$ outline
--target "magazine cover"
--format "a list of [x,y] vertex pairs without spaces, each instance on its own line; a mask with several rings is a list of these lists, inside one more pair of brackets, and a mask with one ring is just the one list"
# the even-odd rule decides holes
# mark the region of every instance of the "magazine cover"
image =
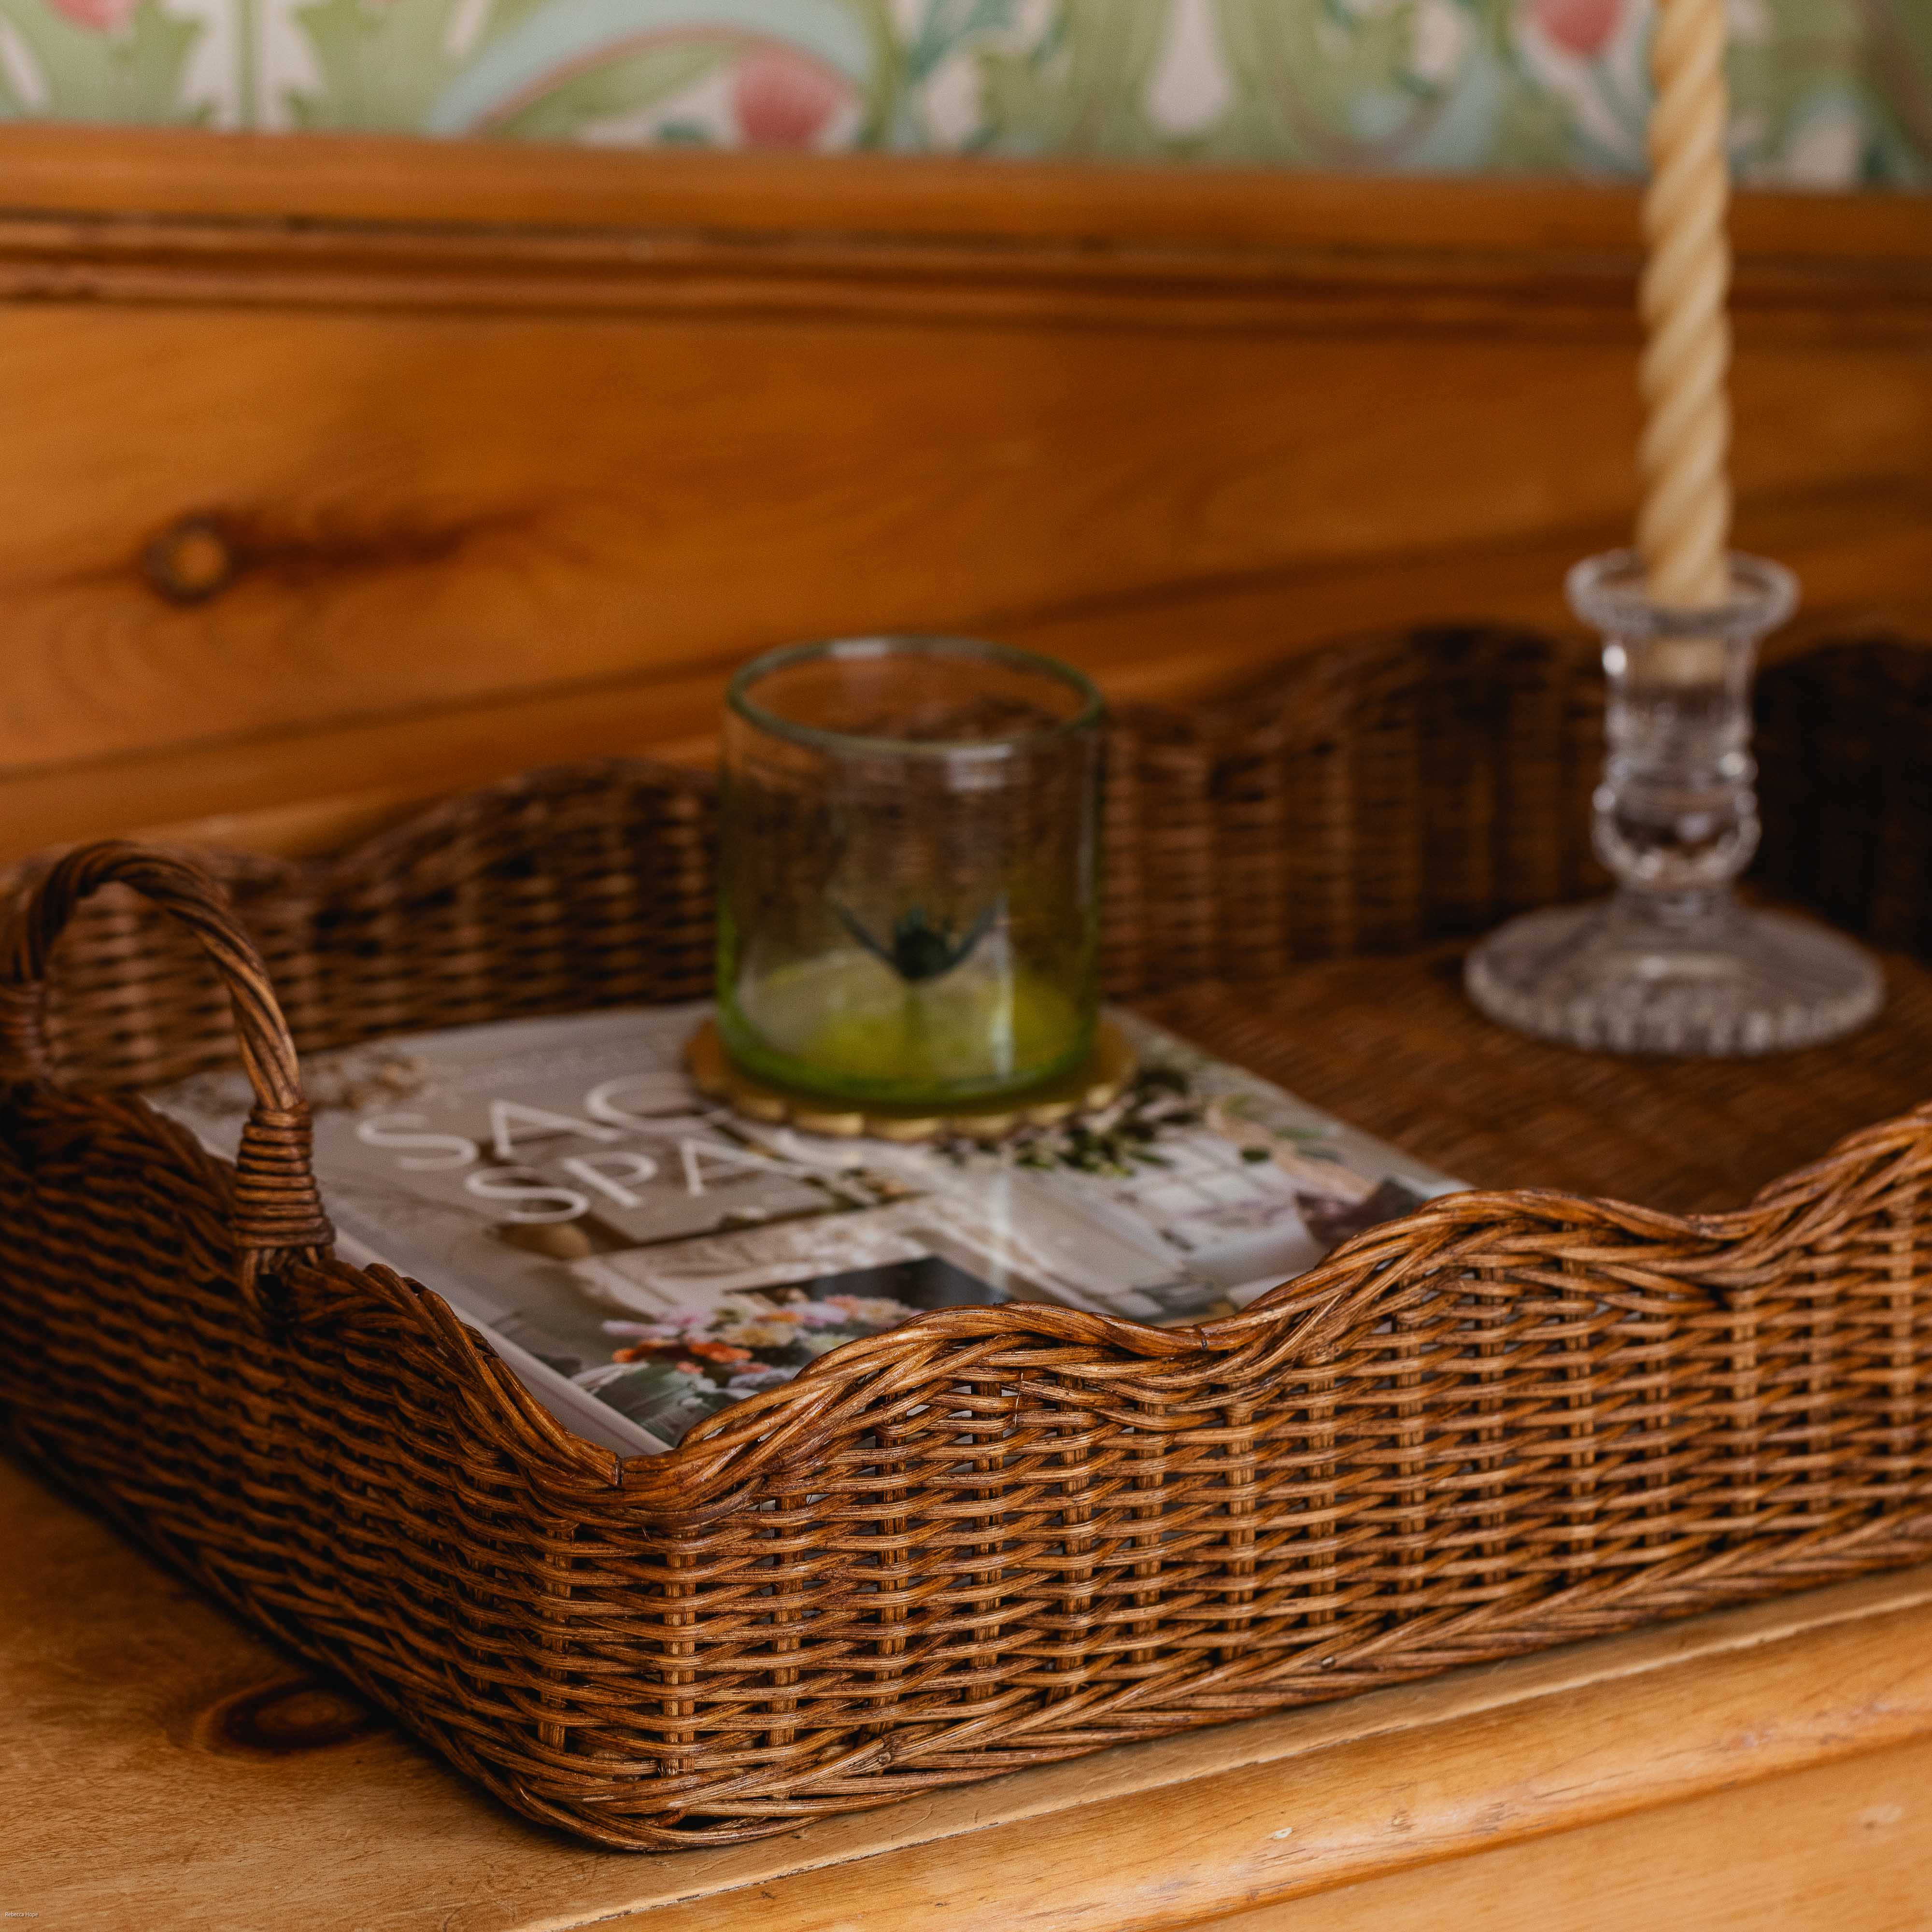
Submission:
[[[709,1009],[694,1004],[514,1022],[386,1040],[304,1061],[322,1194],[352,1261],[380,1259],[444,1296],[569,1426],[626,1453],[659,1451],[730,1402],[785,1380],[836,1346],[948,1306],[1028,1299],[1166,1325],[1213,1318],[1311,1265],[1341,1240],[1457,1184],[1125,1012],[1111,1015],[1139,1052],[1139,1073],[1119,1102],[1084,1120],[1028,1132],[996,1148],[826,1138],[750,1122],[698,1094],[682,1071],[682,1048]],[[242,1075],[200,1076],[154,1096],[156,1103],[232,1158],[250,1097]]]

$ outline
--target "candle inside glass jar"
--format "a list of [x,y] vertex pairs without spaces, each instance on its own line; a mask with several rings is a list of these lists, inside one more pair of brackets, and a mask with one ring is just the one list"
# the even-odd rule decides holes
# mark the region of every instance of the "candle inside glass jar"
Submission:
[[879,639],[810,647],[760,661],[734,683],[727,736],[721,856],[719,1026],[734,1059],[762,1078],[828,1096],[924,1105],[1015,1094],[1065,1072],[1090,1050],[1098,1001],[1095,840],[1100,705],[1084,679],[1051,661],[958,640]]
[[969,962],[932,981],[908,982],[864,951],[851,949],[779,967],[760,980],[740,986],[739,1010],[767,1042],[792,1060],[884,1093],[902,1087],[916,1093],[970,1081],[995,1087],[1028,1070],[1059,1064],[1088,1042],[1091,1030],[1073,999],[1050,978],[997,958]]

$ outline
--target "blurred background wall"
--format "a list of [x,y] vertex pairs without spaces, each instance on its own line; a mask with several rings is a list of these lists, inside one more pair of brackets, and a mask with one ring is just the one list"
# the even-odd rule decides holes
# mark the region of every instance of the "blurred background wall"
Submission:
[[[1642,170],[1648,0],[0,0],[0,116],[275,130],[324,128],[606,144],[1069,155],[1396,172],[1634,175]],[[1932,0],[1732,0],[1734,158],[1743,178],[1803,187],[1932,186]]]

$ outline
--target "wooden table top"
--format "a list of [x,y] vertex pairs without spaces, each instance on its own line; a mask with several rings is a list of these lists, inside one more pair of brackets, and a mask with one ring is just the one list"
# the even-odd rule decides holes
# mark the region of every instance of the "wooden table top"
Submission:
[[[10,1634],[0,1654],[0,1912],[44,1932],[554,1932],[594,1924],[648,1932],[1090,1932],[1210,1924],[1266,1901],[1352,1898],[1367,1883],[1405,1886],[1438,1861],[1592,1829],[1858,1753],[1894,1753],[1932,1730],[1932,1568],[1907,1571],[1264,1719],[1111,1751],[743,1846],[656,1856],[598,1852],[525,1824],[466,1785],[409,1742],[298,1670],[14,1466],[0,1463],[0,1627]],[[1428,1916],[1392,1910],[1376,1920],[1382,1932],[1475,1921]],[[1864,1812],[1890,1802],[1888,1785],[1854,1792]],[[1563,1932],[1593,1926],[1574,1899]]]
[[[43,1932],[537,1932],[598,1922],[675,1932],[919,1932],[968,1924],[1083,1932],[1225,1924],[1230,1932],[1359,1924],[1372,1892],[1383,1928],[1457,1922],[1436,1862],[1514,1846],[1525,1918],[1582,1932],[1634,1909],[1646,1877],[1730,1831],[1769,1834],[1762,1856],[1726,1879],[1722,1918],[1680,1910],[1676,1924],[1834,1924],[1832,1918],[1767,1917],[1808,1828],[1862,1832],[1859,1890],[1902,1928],[1932,1922],[1924,1839],[1910,1837],[1910,1808],[1870,1794],[1932,1768],[1932,1571],[1903,1572],[1250,1723],[1114,1750],[740,1846],[653,1857],[598,1852],[518,1821],[362,1708],[272,1651],[19,1468],[0,1464],[0,1916]],[[1448,954],[1318,966],[1261,988],[1192,989],[1152,1005],[1154,1016],[1474,1181],[1588,1186],[1680,1208],[1730,1204],[1832,1139],[1932,1091],[1932,974],[1892,961],[1892,1006],[1859,1041],[1820,1053],[1720,1066],[1612,1061],[1510,1039],[1461,1009]],[[1537,1841],[1576,1832],[1636,1875],[1618,1889],[1579,1884],[1576,1858],[1534,1877]]]

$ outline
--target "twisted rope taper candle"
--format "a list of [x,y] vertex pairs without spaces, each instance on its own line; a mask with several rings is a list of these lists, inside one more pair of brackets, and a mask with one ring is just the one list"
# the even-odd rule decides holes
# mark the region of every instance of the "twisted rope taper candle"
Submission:
[[1640,301],[1648,338],[1639,376],[1647,418],[1639,455],[1645,490],[1636,536],[1652,602],[1678,610],[1704,609],[1726,602],[1730,590],[1726,555],[1732,505],[1728,471],[1730,418],[1726,384],[1731,342],[1726,304],[1730,280],[1724,0],[1658,0],[1651,59],[1656,97],[1648,135],[1652,175],[1643,207],[1648,256]]

